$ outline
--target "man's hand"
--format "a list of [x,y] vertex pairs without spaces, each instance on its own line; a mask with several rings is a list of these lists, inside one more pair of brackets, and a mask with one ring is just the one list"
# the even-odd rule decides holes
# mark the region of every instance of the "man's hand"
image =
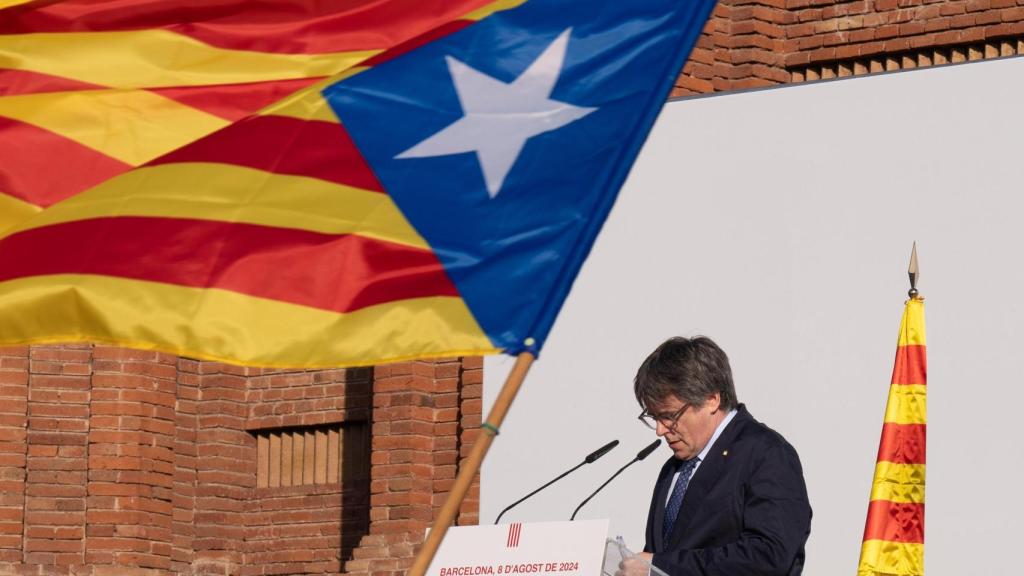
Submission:
[[651,563],[654,555],[646,552],[642,552],[630,557],[623,559],[615,576],[649,576]]

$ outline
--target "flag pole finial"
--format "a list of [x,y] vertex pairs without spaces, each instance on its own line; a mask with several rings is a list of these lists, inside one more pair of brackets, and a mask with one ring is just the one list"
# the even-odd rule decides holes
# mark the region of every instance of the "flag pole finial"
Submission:
[[919,269],[916,248],[916,240],[913,244],[908,272],[910,283],[910,289],[907,294],[911,298],[916,298],[919,294],[916,286],[919,275]]

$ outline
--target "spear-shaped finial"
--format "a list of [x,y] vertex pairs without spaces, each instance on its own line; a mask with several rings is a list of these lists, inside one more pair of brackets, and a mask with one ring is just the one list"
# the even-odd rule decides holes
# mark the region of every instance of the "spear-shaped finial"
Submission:
[[919,275],[918,261],[916,251],[916,240],[913,244],[908,273],[911,287],[908,293],[909,298],[915,298],[919,295],[916,286]]

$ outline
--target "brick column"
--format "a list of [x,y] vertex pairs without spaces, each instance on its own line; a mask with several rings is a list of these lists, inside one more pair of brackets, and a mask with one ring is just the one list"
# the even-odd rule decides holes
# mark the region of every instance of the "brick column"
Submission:
[[787,0],[720,0],[708,21],[677,81],[671,96],[676,96],[768,86],[789,81],[791,76],[785,67],[785,54],[788,49],[785,26],[796,21],[794,14],[786,8]]
[[188,574],[192,572],[192,566],[195,558],[193,544],[195,533],[194,523],[196,510],[195,500],[197,476],[196,442],[198,425],[199,373],[200,362],[181,358],[178,361],[176,417],[174,443],[174,460],[171,567],[174,574]]
[[431,524],[449,492],[455,477],[459,460],[462,361],[455,359],[400,363],[375,367],[372,428],[370,534],[364,537],[345,568],[346,573],[368,573],[381,576],[404,573],[411,564],[416,547],[422,542],[424,530]]
[[30,352],[27,413],[28,417],[25,506],[24,563],[56,567],[58,573],[67,572],[70,567],[79,566],[85,562],[86,512],[86,480],[90,401],[91,345],[68,345],[64,346],[34,346]]
[[724,0],[719,0],[696,42],[687,61],[684,65],[677,78],[670,97],[678,97],[704,93],[714,92],[716,88],[713,82],[716,76],[715,67],[715,50],[716,40],[728,34],[729,26],[729,9]]
[[741,89],[770,86],[790,81],[790,74],[785,68],[786,33],[784,27],[796,21],[794,14],[786,8],[787,0],[731,0],[729,36],[716,43],[716,61],[723,62],[731,66],[729,83],[725,89]]
[[176,358],[167,354],[98,346],[94,352],[91,426],[89,432],[88,525],[86,545],[86,562],[94,567],[111,565],[116,574],[167,573],[171,567],[172,492],[174,473],[174,451],[176,388]]
[[[479,434],[483,417],[482,396],[483,372],[483,357],[464,357],[462,361],[460,377],[460,392],[461,408],[459,432],[459,463],[460,469],[471,452],[473,444]],[[478,472],[465,499],[462,504],[457,521],[458,525],[479,525],[480,476]]]
[[255,487],[256,441],[246,432],[247,406],[245,402],[249,369],[213,362],[199,362],[199,398],[196,408],[198,423],[196,431],[196,472],[193,574],[239,575],[244,565],[245,509]]
[[27,439],[27,406],[29,371],[29,347],[0,348],[0,569],[21,562],[23,558],[23,527],[24,521]]

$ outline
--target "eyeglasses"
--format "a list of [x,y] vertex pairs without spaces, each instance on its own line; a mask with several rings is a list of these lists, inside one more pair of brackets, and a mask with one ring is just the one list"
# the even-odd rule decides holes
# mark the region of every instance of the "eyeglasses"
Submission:
[[637,417],[644,425],[653,430],[657,430],[657,424],[659,423],[669,430],[675,430],[678,420],[692,404],[687,403],[677,411],[671,415],[661,414],[655,414],[649,413],[646,409]]

